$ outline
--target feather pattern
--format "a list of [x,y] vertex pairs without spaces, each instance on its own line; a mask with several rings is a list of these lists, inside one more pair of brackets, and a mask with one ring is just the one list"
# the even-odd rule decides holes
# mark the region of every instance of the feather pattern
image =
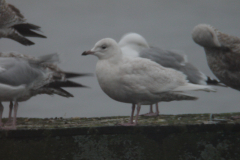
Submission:
[[0,38],[8,38],[18,42],[22,44],[28,46],[28,45],[32,45],[35,43],[24,37],[33,37],[46,38],[46,36],[40,34],[34,31],[40,31],[40,27],[36,25],[32,24],[26,22],[26,20],[22,14],[21,14],[20,10],[11,4],[6,3],[4,0],[2,0],[0,3]]
[[205,51],[208,64],[211,70],[220,81],[226,85],[232,88],[240,91],[240,38],[233,36],[228,35],[219,31],[215,28],[209,25],[205,24],[200,24],[196,26],[195,26],[192,33],[192,37],[195,42],[204,48]]

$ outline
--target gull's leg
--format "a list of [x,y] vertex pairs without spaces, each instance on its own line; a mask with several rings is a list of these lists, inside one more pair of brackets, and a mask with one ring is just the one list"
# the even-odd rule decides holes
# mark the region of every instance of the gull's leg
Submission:
[[149,113],[153,113],[153,105],[150,105],[150,109]]
[[160,112],[159,111],[158,103],[156,103],[156,110],[155,115],[158,116]]
[[137,105],[137,113],[135,119],[135,125],[139,124],[138,123],[138,119],[141,107],[141,104],[139,102]]
[[4,127],[4,129],[8,130],[9,129],[16,129],[16,120],[18,107],[18,103],[19,102],[15,101],[14,107],[13,111],[14,109],[13,121],[11,126]]
[[15,101],[14,108],[14,112],[13,123],[12,128],[15,129],[16,129],[16,120],[18,107],[18,103],[19,102]]
[[133,124],[133,119],[135,108],[135,104],[132,104],[132,113],[131,114],[129,123],[132,124]]
[[128,126],[134,126],[137,124],[133,123],[133,117],[135,109],[135,104],[132,104],[132,110],[130,118],[129,123],[122,123],[117,125]]
[[9,110],[9,114],[7,122],[6,121],[5,125],[11,125],[13,120],[12,117],[12,115],[13,103],[14,102],[10,101]]
[[4,108],[1,102],[0,103],[0,130],[3,125],[2,120],[3,108],[4,110]]
[[153,105],[150,105],[150,108],[149,113],[143,114],[140,116],[151,116],[153,113],[154,115],[153,110]]
[[151,104],[150,107],[150,112],[145,114],[140,115],[143,116],[158,116],[159,115],[158,104],[157,102],[156,105],[156,112],[154,113],[152,108],[153,108]]

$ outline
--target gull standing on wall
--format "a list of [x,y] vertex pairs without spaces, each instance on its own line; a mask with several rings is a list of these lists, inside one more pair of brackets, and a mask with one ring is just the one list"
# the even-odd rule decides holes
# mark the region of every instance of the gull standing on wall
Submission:
[[[168,68],[163,67],[160,65],[150,60],[143,58],[130,58],[123,55],[121,50],[116,41],[110,38],[106,38],[97,42],[91,50],[83,52],[82,55],[93,55],[97,56],[99,60],[96,65],[96,73],[99,84],[103,91],[111,98],[117,101],[132,104],[132,112],[130,118],[130,122],[122,125],[136,125],[138,122],[138,118],[141,107],[141,105],[150,105],[162,101],[185,100],[195,100],[198,98],[196,97],[185,94],[185,91],[195,91],[199,90],[208,91],[215,91],[212,87],[203,85],[197,85],[189,83],[188,82],[185,75],[175,70]],[[135,122],[133,122],[133,117],[136,103],[137,105],[137,112]]]
[[[82,76],[86,76],[88,74],[80,74],[68,72],[63,71],[53,63],[58,61],[58,54],[51,54],[43,56],[36,58],[32,57],[18,57],[22,54],[16,54],[15,58],[13,53],[10,54],[1,54],[0,61],[0,128],[7,129],[16,129],[16,121],[18,106],[18,102],[25,101],[36,95],[41,94],[45,94],[52,95],[56,94],[60,96],[67,97],[73,97],[73,95],[62,88],[63,87],[86,87],[78,83],[67,80],[70,78]],[[8,124],[4,124],[7,125],[3,127],[2,118],[3,108],[2,101],[10,101],[10,106],[13,105],[12,100],[14,103],[14,113],[13,120],[10,127],[6,126],[11,122],[11,109],[9,115],[9,119]]]

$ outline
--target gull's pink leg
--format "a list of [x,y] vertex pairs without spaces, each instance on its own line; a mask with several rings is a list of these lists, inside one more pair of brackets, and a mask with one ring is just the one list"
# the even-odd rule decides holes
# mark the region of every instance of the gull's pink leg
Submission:
[[4,110],[4,108],[1,102],[0,103],[0,130],[3,125],[2,120],[3,108]]
[[153,113],[153,107],[152,106],[154,105],[150,105],[150,109],[149,113]]
[[156,103],[156,113],[155,111],[156,116],[158,116],[160,112],[159,111],[158,103]]
[[131,114],[129,123],[132,124],[133,124],[133,119],[135,108],[135,104],[132,104],[132,113]]
[[122,123],[117,125],[128,126],[134,126],[137,124],[133,123],[133,117],[135,109],[135,104],[132,104],[132,110],[130,118],[129,123]]
[[150,105],[150,108],[149,113],[143,114],[140,116],[151,116],[153,113],[154,115],[153,110],[153,105]]
[[12,125],[13,126],[9,126],[3,128],[7,130],[10,129],[16,129],[16,120],[18,107],[18,103],[19,102],[15,101],[14,108],[14,113]]
[[137,105],[137,114],[135,118],[135,125],[139,124],[138,123],[138,119],[141,107],[141,104],[139,102]]
[[150,105],[150,112],[145,114],[140,115],[143,116],[158,116],[159,114],[158,105],[156,102],[156,111],[157,112],[153,113],[152,105]]
[[7,122],[6,121],[5,125],[11,125],[13,120],[12,117],[12,115],[13,103],[14,102],[10,101],[9,110],[9,114]]
[[13,129],[16,129],[16,120],[18,107],[18,103],[19,102],[15,101],[14,108],[14,113],[13,122],[13,126],[12,124]]

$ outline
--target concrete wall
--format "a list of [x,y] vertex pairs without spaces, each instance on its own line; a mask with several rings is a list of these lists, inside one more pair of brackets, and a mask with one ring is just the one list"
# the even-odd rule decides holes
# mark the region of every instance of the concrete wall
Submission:
[[127,127],[117,126],[95,127],[86,127],[58,129],[22,129],[6,131],[4,130],[0,131],[0,160],[96,160],[169,160],[240,160],[240,124],[196,124],[194,125],[187,125],[149,126],[143,126]]

